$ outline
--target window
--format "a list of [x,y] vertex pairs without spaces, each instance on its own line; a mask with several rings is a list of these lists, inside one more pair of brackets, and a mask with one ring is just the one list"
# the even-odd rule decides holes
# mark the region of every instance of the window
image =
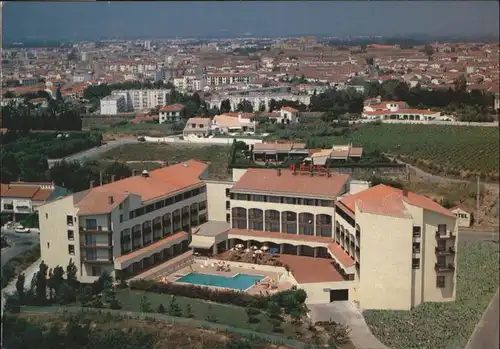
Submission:
[[419,226],[414,226],[413,229],[413,237],[416,238],[422,237],[421,236],[421,227]]
[[443,275],[439,275],[438,277],[437,275],[436,282],[436,287],[439,288],[445,288],[445,276]]
[[66,217],[67,223],[67,225],[72,226],[73,226],[73,217],[71,215],[67,215]]
[[226,214],[226,222],[229,223],[230,223],[230,214],[228,214],[230,213]]
[[48,219],[48,213],[45,214],[46,219]]
[[68,240],[74,240],[74,231],[72,230],[68,230],[67,232]]
[[120,210],[123,209],[123,203],[121,203],[120,202],[119,207]]
[[47,248],[50,248],[50,244],[51,243],[47,242]]
[[420,259],[418,258],[413,258],[412,261],[412,269],[420,269]]
[[102,272],[101,271],[101,267],[92,267],[92,276],[99,277],[97,276],[101,276]]
[[413,243],[413,253],[420,253],[420,243],[416,242],[418,243]]
[[7,210],[13,210],[13,204],[4,204],[4,209]]
[[86,228],[89,229],[97,229],[97,220],[95,219],[86,219]]
[[438,231],[441,233],[446,233],[447,228],[446,224],[438,224]]
[[225,191],[226,198],[227,197],[231,196],[230,195],[230,188],[226,188]]
[[226,201],[226,210],[229,210],[230,208],[230,201],[228,201],[230,200]]
[[68,244],[68,252],[70,255],[74,255],[75,253],[75,249],[74,245],[70,244],[69,246]]
[[121,224],[122,221],[123,223],[123,214],[120,214],[119,219]]

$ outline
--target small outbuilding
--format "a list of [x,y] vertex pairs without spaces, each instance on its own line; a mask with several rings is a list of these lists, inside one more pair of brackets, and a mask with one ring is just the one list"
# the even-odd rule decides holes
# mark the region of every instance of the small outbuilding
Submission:
[[455,214],[455,215],[458,219],[458,226],[461,227],[469,227],[472,225],[473,221],[473,210],[460,204],[451,208],[450,207],[450,211]]

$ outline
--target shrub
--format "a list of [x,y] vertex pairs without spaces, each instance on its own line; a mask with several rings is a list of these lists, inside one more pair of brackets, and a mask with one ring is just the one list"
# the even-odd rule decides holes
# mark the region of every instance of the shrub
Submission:
[[117,310],[122,308],[122,307],[119,301],[115,299],[112,299],[109,304],[109,308],[112,309]]
[[157,308],[157,313],[164,314],[165,312],[166,311],[164,306],[162,305],[164,304],[159,304],[159,306]]

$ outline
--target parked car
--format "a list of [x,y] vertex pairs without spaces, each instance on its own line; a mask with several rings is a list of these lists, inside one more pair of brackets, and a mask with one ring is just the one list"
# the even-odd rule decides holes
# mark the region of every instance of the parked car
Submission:
[[30,229],[28,228],[23,227],[25,226],[20,225],[16,227],[15,230],[16,233],[29,233],[30,231]]
[[144,136],[141,136],[137,137],[137,140],[141,142],[144,142],[145,141],[145,137]]

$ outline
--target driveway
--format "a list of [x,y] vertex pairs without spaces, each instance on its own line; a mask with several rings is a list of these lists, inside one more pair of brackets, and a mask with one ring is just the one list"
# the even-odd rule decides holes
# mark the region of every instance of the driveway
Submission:
[[32,248],[36,244],[40,241],[38,233],[16,233],[12,230],[5,230],[2,226],[2,234],[6,239],[11,246],[2,250],[1,257],[1,267],[11,259],[24,252]]
[[313,322],[322,321],[329,321],[329,320],[346,325],[351,329],[350,336],[351,341],[357,349],[390,349],[381,343],[371,332],[363,317],[361,312],[354,303],[347,301],[340,301],[327,304],[320,304],[308,305],[310,312],[309,314]]
[[122,146],[129,144],[133,144],[140,143],[137,139],[120,139],[118,140],[110,141],[106,144],[98,147],[93,148],[59,159],[49,159],[47,160],[49,168],[53,167],[55,163],[65,160],[66,161],[81,161],[85,159],[92,159],[98,157],[104,153],[108,151],[117,147]]
[[475,329],[465,349],[500,349],[499,338],[500,327],[499,323],[500,319],[499,312],[499,291],[497,290],[489,305]]

